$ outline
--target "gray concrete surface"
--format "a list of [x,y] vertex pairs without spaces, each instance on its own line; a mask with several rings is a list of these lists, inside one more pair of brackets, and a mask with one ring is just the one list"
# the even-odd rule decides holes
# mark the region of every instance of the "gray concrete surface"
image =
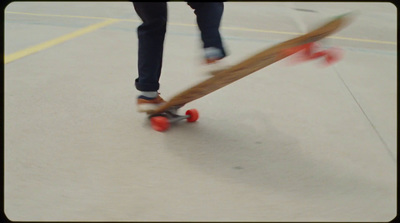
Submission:
[[[19,221],[88,221],[333,221],[389,221],[396,216],[397,170],[397,8],[389,3],[306,3],[274,2],[240,3],[226,2],[222,30],[230,55],[224,63],[233,64],[256,52],[305,32],[331,17],[357,9],[358,15],[353,24],[323,42],[323,46],[339,46],[345,50],[345,58],[335,65],[324,68],[316,60],[294,66],[285,59],[188,105],[201,111],[198,123],[180,123],[164,133],[153,131],[144,115],[136,112],[135,99],[138,93],[133,84],[136,75],[137,45],[136,31],[139,21],[130,2],[12,2],[5,10],[5,58],[5,105],[5,213],[9,219]],[[204,71],[210,68],[200,64],[201,50],[193,11],[184,3],[169,3],[169,23],[165,47],[165,59],[160,91],[165,99],[208,77]],[[101,28],[86,28],[99,23]],[[112,24],[102,24],[112,19]]]

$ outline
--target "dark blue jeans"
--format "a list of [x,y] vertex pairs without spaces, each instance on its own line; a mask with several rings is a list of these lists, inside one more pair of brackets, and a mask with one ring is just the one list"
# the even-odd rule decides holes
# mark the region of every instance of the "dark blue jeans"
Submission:
[[[143,22],[137,29],[138,41],[138,77],[135,81],[136,88],[140,91],[157,91],[160,87],[159,81],[161,73],[163,52],[167,21],[167,2],[134,2],[134,7],[136,12]],[[188,5],[193,9],[197,19],[197,23],[201,34],[201,38],[204,48],[211,47],[215,47],[222,50],[224,56],[226,56],[219,30],[221,20],[224,8],[223,2],[189,2]]]

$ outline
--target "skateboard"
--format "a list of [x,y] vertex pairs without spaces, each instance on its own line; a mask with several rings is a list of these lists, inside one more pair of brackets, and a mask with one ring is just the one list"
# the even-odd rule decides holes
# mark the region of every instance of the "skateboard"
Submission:
[[150,120],[152,128],[158,131],[164,131],[168,130],[171,124],[184,120],[191,122],[196,122],[199,117],[199,112],[195,109],[190,109],[186,111],[185,115],[179,115],[178,110],[186,104],[192,101],[200,98],[261,69],[267,66],[291,55],[301,52],[301,60],[305,61],[323,57],[328,65],[338,61],[340,57],[336,50],[320,50],[316,42],[343,28],[351,22],[354,14],[348,13],[336,17],[310,32],[292,39],[280,43],[262,51],[226,69],[211,72],[211,77],[181,92],[159,107],[155,110],[148,113],[148,119]]

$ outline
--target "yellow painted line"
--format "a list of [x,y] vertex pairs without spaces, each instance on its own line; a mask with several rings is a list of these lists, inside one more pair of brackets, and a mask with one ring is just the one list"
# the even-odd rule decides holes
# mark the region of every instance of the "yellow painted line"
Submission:
[[254,32],[271,33],[279,34],[290,35],[301,35],[305,33],[288,32],[282,31],[266,30],[258,29],[254,29],[238,27],[221,27],[222,29],[229,30],[241,31]]
[[[122,21],[129,22],[141,22],[140,20],[134,19],[120,19],[104,17],[79,16],[69,15],[44,14],[33,13],[21,12],[17,12],[7,11],[4,13],[9,14],[19,14],[24,15],[41,16],[58,17],[73,18],[92,19],[111,20],[109,19],[116,20],[122,22]],[[282,31],[268,30],[256,29],[237,27],[221,27],[221,29],[230,30],[242,31],[249,32],[255,32],[268,33],[288,35],[293,35],[295,36],[304,34],[305,33],[288,32]],[[345,40],[359,42],[364,42],[380,44],[397,45],[397,42],[387,41],[374,40],[368,39],[352,38],[335,36],[332,36],[327,38]],[[191,27],[198,26],[195,24],[177,23],[169,22],[168,23],[168,24],[176,26],[182,26]]]
[[374,40],[368,39],[353,38],[345,37],[336,36],[332,36],[330,37],[326,37],[328,38],[337,39],[353,41],[358,42],[364,42],[380,44],[397,45],[397,42],[387,41]]
[[59,44],[69,40],[85,34],[88,33],[92,32],[96,30],[114,23],[118,22],[118,20],[114,19],[109,19],[98,23],[94,24],[80,29],[71,33],[62,36],[45,42],[39,44],[16,52],[5,56],[4,58],[4,62],[5,64],[35,53]]
[[[287,32],[283,31],[265,30],[257,29],[253,29],[237,27],[222,27],[222,29],[231,30],[241,31],[256,32],[271,33],[278,34],[291,35],[296,36],[305,34],[306,33]],[[366,42],[373,43],[384,44],[397,45],[397,42],[387,41],[374,40],[366,39],[354,38],[335,36],[330,36],[326,38],[337,39],[346,40],[358,42]]]
[[[113,19],[115,18],[103,17],[99,17],[85,16],[67,15],[49,14],[30,13],[26,12],[17,12],[8,11],[4,12],[7,14],[11,14],[28,15],[35,16],[50,17],[54,17],[71,18],[78,18],[87,19],[91,19],[106,20]],[[141,20],[137,20],[138,22]]]
[[[60,43],[84,34],[95,30],[104,26],[109,25],[116,22],[133,22],[137,23],[142,21],[135,19],[120,19],[105,17],[78,16],[72,15],[66,15],[44,14],[21,12],[16,12],[6,11],[5,14],[16,14],[38,16],[58,17],[71,18],[92,19],[96,19],[107,20],[102,22],[79,30],[70,34],[46,42],[12,54],[5,56],[5,63],[7,63],[31,54],[50,47]],[[277,34],[290,35],[297,36],[305,33],[290,32],[270,30],[255,29],[238,27],[226,27],[222,26],[221,29],[228,30],[232,30],[248,32],[270,33]],[[397,45],[397,42],[389,41],[385,41],[366,39],[354,38],[335,36],[331,36],[326,38],[345,40],[357,42],[362,42],[380,44]],[[193,27],[197,26],[196,24],[178,23],[168,22],[169,25],[178,26]]]

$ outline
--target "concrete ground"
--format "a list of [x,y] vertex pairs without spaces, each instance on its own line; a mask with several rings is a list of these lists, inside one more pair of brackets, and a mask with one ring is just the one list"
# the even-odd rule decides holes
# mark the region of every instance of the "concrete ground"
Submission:
[[[9,219],[17,221],[210,221],[388,221],[397,216],[397,8],[389,3],[354,3],[226,2],[221,30],[230,55],[224,63],[233,64],[268,47],[306,32],[332,16],[356,10],[359,15],[350,26],[322,42],[323,46],[338,46],[346,51],[343,60],[331,67],[322,67],[319,60],[292,66],[289,59],[278,62],[186,106],[200,110],[200,121],[192,124],[181,122],[164,133],[153,131],[144,114],[136,113],[135,100],[138,93],[133,84],[137,74],[137,45],[136,28],[140,22],[130,2],[12,2],[5,10],[5,185],[5,214]],[[205,78],[208,67],[200,63],[201,53],[199,35],[192,10],[183,2],[169,3],[169,22],[165,46],[164,65],[160,91],[165,100]]]

